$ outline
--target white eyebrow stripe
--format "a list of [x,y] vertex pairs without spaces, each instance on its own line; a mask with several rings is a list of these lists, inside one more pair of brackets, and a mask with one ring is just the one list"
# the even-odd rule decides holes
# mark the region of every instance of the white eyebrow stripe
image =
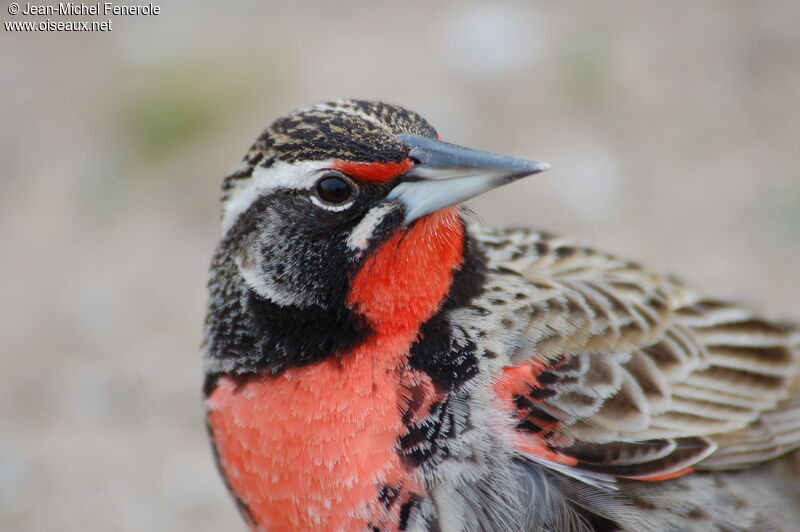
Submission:
[[272,191],[280,189],[309,190],[319,178],[318,170],[331,167],[331,161],[306,161],[290,163],[283,161],[275,161],[269,168],[255,167],[250,178],[239,182],[230,192],[230,199],[225,202],[222,221],[222,236],[226,235],[239,217],[243,213],[260,197]]

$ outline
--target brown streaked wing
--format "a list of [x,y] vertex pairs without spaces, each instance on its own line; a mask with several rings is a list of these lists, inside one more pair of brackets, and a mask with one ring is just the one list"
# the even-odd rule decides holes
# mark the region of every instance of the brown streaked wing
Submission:
[[[652,476],[695,465],[711,468],[740,467],[767,460],[800,446],[800,375],[800,335],[797,330],[761,319],[745,308],[717,300],[702,299],[676,279],[649,272],[637,264],[580,245],[568,239],[531,231],[518,230],[477,235],[492,242],[487,252],[491,270],[516,275],[530,284],[528,322],[519,329],[519,345],[525,345],[524,355],[549,363],[565,357],[574,359],[569,376],[556,364],[549,379],[533,400],[535,409],[559,421],[560,437],[551,436],[552,448],[578,459],[583,468],[626,476]],[[631,456],[643,456],[644,462],[631,464]]]

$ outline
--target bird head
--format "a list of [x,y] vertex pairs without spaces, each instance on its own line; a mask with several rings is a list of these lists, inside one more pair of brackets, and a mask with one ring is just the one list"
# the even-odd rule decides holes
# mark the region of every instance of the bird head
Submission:
[[317,105],[282,116],[261,134],[245,156],[242,165],[225,178],[223,186],[223,241],[225,255],[232,258],[245,285],[262,299],[284,309],[326,309],[329,314],[350,313],[373,329],[416,327],[440,305],[456,271],[464,261],[465,233],[459,203],[489,190],[548,168],[547,164],[465,148],[441,141],[435,129],[422,116],[400,107],[377,102],[346,100]]

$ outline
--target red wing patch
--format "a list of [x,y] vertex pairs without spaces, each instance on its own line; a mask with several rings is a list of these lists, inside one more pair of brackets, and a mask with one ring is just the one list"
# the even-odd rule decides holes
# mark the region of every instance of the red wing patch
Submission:
[[569,435],[568,428],[558,416],[558,409],[548,408],[547,400],[558,393],[558,384],[562,379],[571,379],[569,383],[575,383],[573,357],[567,355],[548,362],[533,359],[522,364],[506,367],[494,386],[494,391],[502,400],[517,421],[515,445],[519,451],[558,464],[572,466],[577,470],[645,481],[663,481],[682,476],[693,471],[693,465],[710,455],[716,446],[706,438],[692,437],[621,442],[593,443],[577,441]]
[[524,363],[504,368],[504,373],[495,381],[494,390],[517,419],[517,437],[514,444],[522,453],[533,454],[549,461],[567,465],[577,465],[577,459],[561,454],[556,447],[548,443],[548,439],[558,434],[559,420],[538,407],[541,398],[548,395],[546,383],[550,380],[550,370],[553,366],[548,362],[532,359]]

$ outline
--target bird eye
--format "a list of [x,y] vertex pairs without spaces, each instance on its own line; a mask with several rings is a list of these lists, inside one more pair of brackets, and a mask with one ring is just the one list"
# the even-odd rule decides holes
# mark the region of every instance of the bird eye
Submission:
[[315,188],[316,194],[321,200],[330,204],[341,204],[350,199],[353,194],[353,188],[351,184],[343,178],[336,176],[326,176],[318,181]]

